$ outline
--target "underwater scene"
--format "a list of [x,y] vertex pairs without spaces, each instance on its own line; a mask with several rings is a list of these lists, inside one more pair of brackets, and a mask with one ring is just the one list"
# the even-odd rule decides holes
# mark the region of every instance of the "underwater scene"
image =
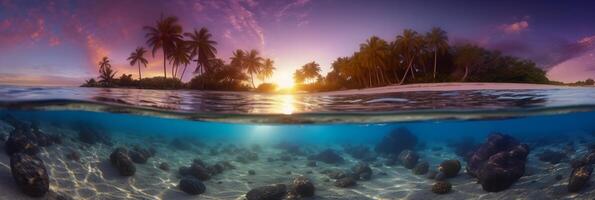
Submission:
[[[132,90],[5,87],[0,91],[3,95],[0,113],[0,138],[4,151],[0,155],[0,199],[34,199],[40,197],[51,199],[278,199],[594,199],[595,187],[591,181],[592,165],[595,161],[595,128],[594,89],[554,90],[414,92],[349,96],[331,96],[293,95],[289,106],[283,96],[243,94],[209,94],[224,99],[214,103],[196,103],[209,101],[208,94],[197,92],[188,94],[204,101],[184,102],[150,102]],[[429,94],[443,96],[422,106],[423,97]],[[240,99],[260,98],[263,104],[251,104]],[[169,95],[164,91],[153,91],[152,95]],[[142,104],[169,105],[169,107]]]

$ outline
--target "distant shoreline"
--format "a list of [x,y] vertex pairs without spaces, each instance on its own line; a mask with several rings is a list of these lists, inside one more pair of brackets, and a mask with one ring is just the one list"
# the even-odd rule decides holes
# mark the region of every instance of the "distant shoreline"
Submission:
[[471,90],[514,90],[537,89],[554,89],[577,88],[577,86],[554,85],[548,84],[539,84],[517,83],[501,83],[479,82],[449,82],[445,83],[424,83],[400,85],[392,85],[379,87],[360,89],[354,89],[335,91],[308,93],[305,94],[328,95],[345,95],[368,94],[390,93],[397,92],[407,92],[430,91],[448,91]]

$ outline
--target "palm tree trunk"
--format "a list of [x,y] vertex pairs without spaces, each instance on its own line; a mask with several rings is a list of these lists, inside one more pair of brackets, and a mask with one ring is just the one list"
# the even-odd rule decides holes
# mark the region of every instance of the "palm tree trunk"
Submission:
[[186,70],[187,64],[186,64],[183,69],[182,73],[180,77],[180,80],[182,80],[185,72]]
[[379,73],[377,68],[376,67],[374,71],[375,71],[377,85],[381,85],[380,80]]
[[398,74],[396,69],[394,68],[392,69],[395,80],[395,83],[399,82]]
[[136,64],[138,64],[139,74],[139,84],[138,85],[140,89],[141,86],[141,82],[142,78],[141,73],[140,63],[140,62]]
[[167,79],[166,70],[166,61],[167,59],[166,52],[165,48],[162,48],[163,52],[163,59],[164,75],[164,79]]
[[433,79],[437,78],[436,77],[436,73],[437,67],[436,68],[437,64],[437,52],[435,49],[434,56],[434,64]]
[[381,75],[383,83],[384,84],[388,84],[386,83],[390,84],[391,82],[388,78],[387,76],[386,78],[385,70],[380,70]]
[[256,88],[254,83],[253,74],[254,73],[250,73],[251,79],[251,83],[254,89]]
[[412,58],[411,58],[407,68],[406,69],[405,73],[404,74],[404,75],[399,83],[399,85],[402,85],[404,82],[408,73],[409,73],[410,68],[412,67],[413,61],[413,55]]
[[373,74],[369,71],[371,70],[368,70],[368,77],[369,81],[368,79],[369,82],[368,87],[371,87],[372,85],[372,79],[371,74]]
[[177,65],[173,65],[171,69],[172,71],[172,78],[176,79],[174,78],[176,78],[177,68],[178,66]]
[[466,79],[468,75],[469,70],[469,66],[466,66],[465,68],[465,72],[461,80],[462,81],[464,82]]

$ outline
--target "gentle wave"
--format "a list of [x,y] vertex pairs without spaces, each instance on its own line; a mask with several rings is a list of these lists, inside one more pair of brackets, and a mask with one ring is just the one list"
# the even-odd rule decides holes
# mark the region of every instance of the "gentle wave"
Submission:
[[149,107],[126,105],[115,103],[55,99],[53,100],[17,101],[6,101],[0,102],[0,109],[32,110],[51,111],[81,111],[98,112],[117,113],[178,119],[198,121],[237,123],[280,124],[325,124],[348,123],[378,123],[401,122],[423,121],[434,120],[472,120],[501,119],[545,115],[556,115],[580,112],[595,112],[595,105],[583,105],[552,107],[520,108],[515,108],[495,110],[461,109],[454,110],[452,109],[422,109],[406,111],[374,112],[335,112],[313,113],[273,114],[251,114],[229,113],[200,113],[179,111]]

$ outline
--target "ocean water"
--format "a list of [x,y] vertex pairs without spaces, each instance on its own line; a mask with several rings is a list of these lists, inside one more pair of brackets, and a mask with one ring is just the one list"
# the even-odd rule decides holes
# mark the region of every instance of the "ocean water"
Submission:
[[[158,91],[127,89],[47,88],[7,86],[0,88],[0,133],[2,141],[9,140],[15,129],[14,121],[25,123],[52,137],[58,137],[60,141],[48,146],[37,145],[41,151],[35,155],[43,161],[49,177],[49,196],[69,197],[73,199],[238,199],[253,198],[259,187],[276,184],[285,184],[282,198],[315,199],[595,199],[595,185],[589,177],[579,191],[568,192],[569,181],[573,176],[572,160],[581,160],[595,149],[595,90],[586,88],[543,90],[499,90],[390,93],[363,95],[269,95],[245,93],[207,93],[191,91]],[[522,168],[522,175],[508,186],[496,192],[486,190],[476,176],[469,175],[470,158],[496,133],[509,136],[520,144],[526,144],[528,153],[521,163],[507,157],[503,168],[512,171]],[[143,163],[134,163],[135,173],[131,176],[122,176],[110,160],[110,155],[118,146],[133,151],[144,148],[155,152]],[[0,199],[29,199],[12,178],[10,155],[1,152],[2,169],[0,173]],[[439,181],[428,176],[431,171],[440,172],[439,167],[444,160],[458,160],[461,168],[456,175]],[[419,156],[417,163],[428,162],[427,173],[415,174],[421,167],[410,170],[399,156],[404,148]],[[200,179],[206,190],[198,195],[191,195],[181,189],[179,181],[189,177]],[[223,162],[221,170],[206,169],[209,179],[184,172],[182,168],[191,166],[196,158],[207,168]],[[306,177],[315,189],[313,196],[300,193],[296,190],[295,177]],[[436,194],[433,185],[444,181],[452,185],[446,194]],[[341,184],[346,179],[333,177],[333,172],[342,172],[356,183],[347,187]],[[91,143],[83,139],[83,132],[92,132],[100,137]],[[367,165],[372,172],[364,177],[354,166]],[[398,152],[387,152],[382,149],[402,147]],[[74,151],[81,159],[71,159]],[[163,162],[168,164],[169,170],[162,169]],[[331,151],[333,155],[319,153]]]

